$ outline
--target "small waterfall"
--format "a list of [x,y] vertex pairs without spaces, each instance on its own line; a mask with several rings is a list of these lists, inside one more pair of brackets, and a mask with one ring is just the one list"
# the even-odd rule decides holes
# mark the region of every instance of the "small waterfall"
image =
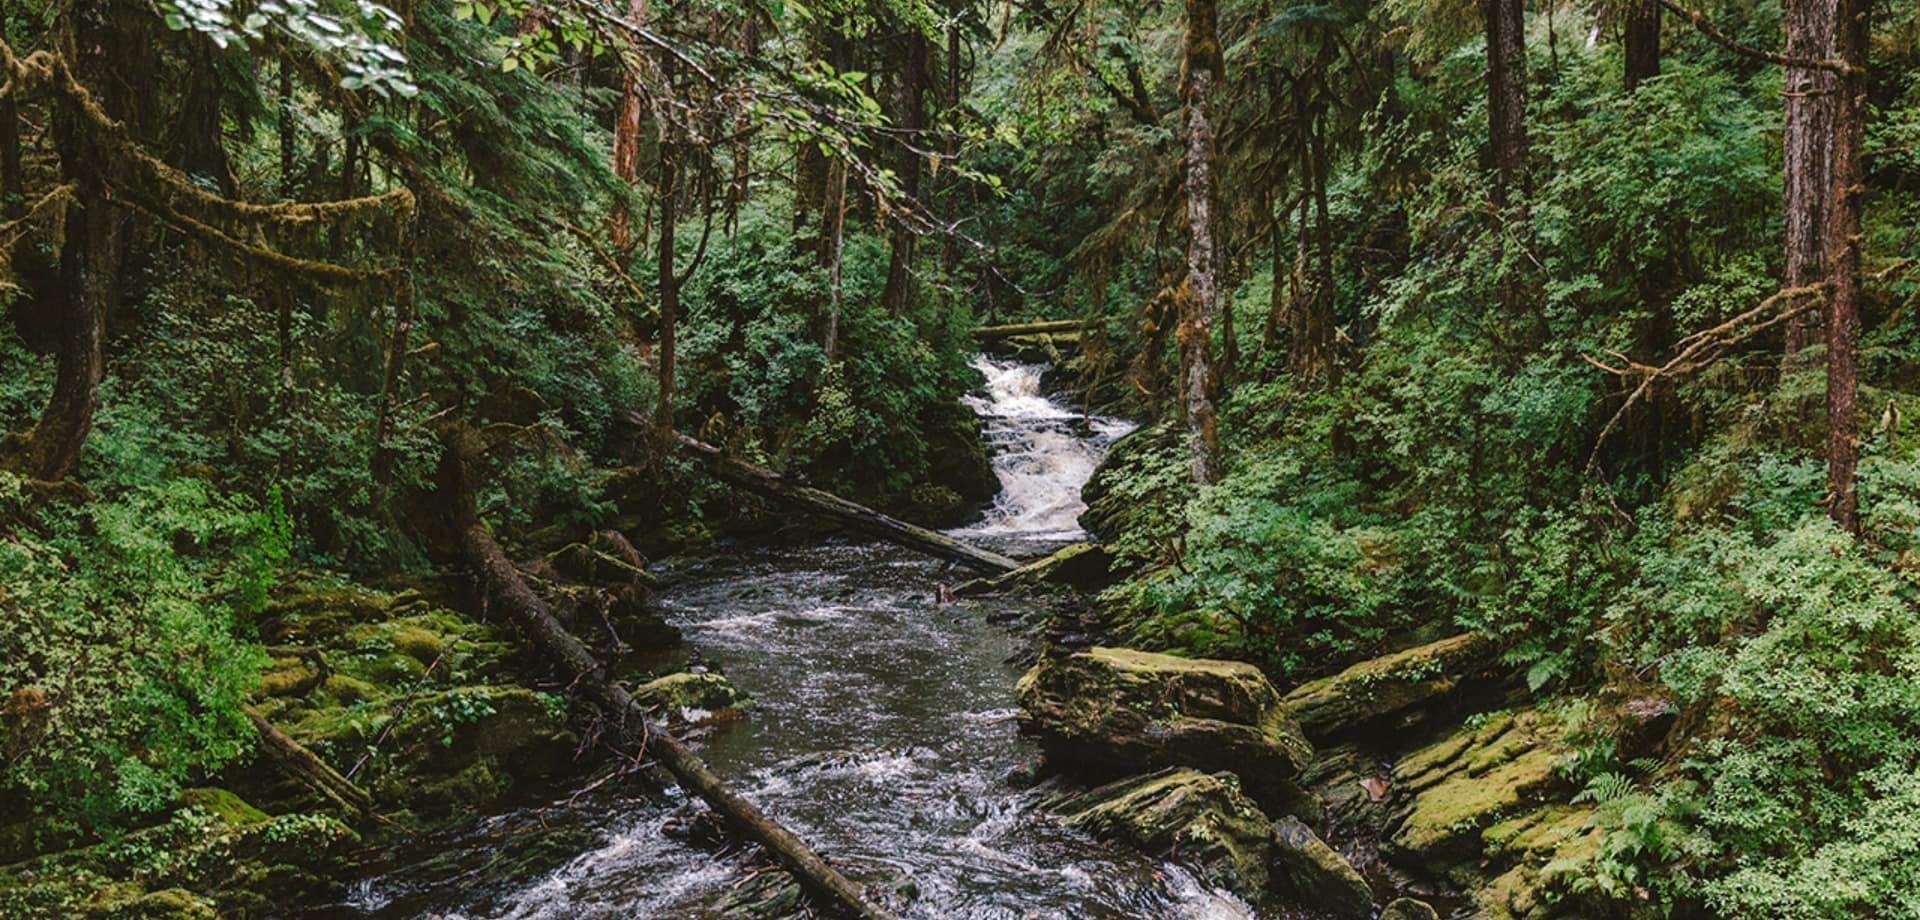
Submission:
[[1126,420],[1082,413],[1042,393],[1042,382],[1047,366],[982,356],[972,363],[987,379],[987,395],[966,397],[968,403],[985,422],[985,435],[1002,491],[980,522],[951,532],[956,536],[1013,537],[1034,540],[1072,540],[1086,536],[1077,521],[1085,506],[1079,493],[1113,442],[1136,427]]

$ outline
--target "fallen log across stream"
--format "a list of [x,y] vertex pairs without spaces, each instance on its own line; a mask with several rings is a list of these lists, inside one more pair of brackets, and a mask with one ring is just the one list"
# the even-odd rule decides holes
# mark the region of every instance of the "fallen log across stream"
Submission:
[[996,575],[1016,570],[1022,564],[1012,558],[983,549],[897,519],[825,491],[791,482],[777,472],[726,456],[719,448],[683,434],[675,434],[680,450],[718,479],[761,495],[838,521],[857,531]]
[[462,552],[481,581],[489,605],[501,611],[538,645],[541,652],[564,670],[609,717],[623,746],[650,755],[669,770],[681,786],[701,798],[736,830],[759,843],[807,889],[857,920],[893,920],[892,915],[871,903],[860,889],[803,842],[730,788],[697,755],[650,718],[625,688],[612,678],[592,653],[560,623],[547,603],[528,586],[477,513],[470,476],[479,455],[478,437],[469,426],[454,426],[447,431],[442,484],[452,502],[450,511]]
[[1063,320],[1059,321],[1043,321],[979,327],[975,332],[976,340],[983,343],[1009,338],[1028,335],[1048,335],[1081,332],[1090,322],[1086,320]]

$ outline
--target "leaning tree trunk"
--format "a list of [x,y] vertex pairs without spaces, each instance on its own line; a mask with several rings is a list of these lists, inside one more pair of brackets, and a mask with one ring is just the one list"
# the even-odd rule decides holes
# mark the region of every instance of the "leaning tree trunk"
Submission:
[[1222,70],[1215,0],[1186,0],[1187,24],[1182,92],[1186,126],[1186,200],[1189,230],[1187,282],[1179,300],[1181,316],[1178,337],[1182,361],[1182,376],[1191,455],[1192,481],[1205,486],[1220,480],[1221,464],[1214,397],[1217,387],[1211,344],[1213,319],[1218,300],[1216,239],[1213,218],[1215,143],[1210,109],[1211,97]]
[[1840,528],[1858,535],[1860,528],[1855,477],[1859,446],[1856,436],[1858,386],[1855,365],[1859,319],[1864,133],[1867,110],[1867,69],[1871,0],[1839,0],[1835,49],[1837,57],[1848,69],[1838,82],[1832,137],[1832,190],[1829,197],[1827,301],[1827,450],[1829,515]]
[[[921,155],[917,148],[925,126],[924,84],[928,58],[927,40],[917,27],[910,27],[907,37],[907,51],[897,83],[896,124],[904,133],[896,162],[902,202],[896,209],[917,207],[921,186]],[[881,300],[889,315],[897,317],[904,312],[910,301],[913,257],[918,235],[905,219],[897,217],[894,222],[888,274]]]
[[[38,479],[63,479],[78,461],[98,405],[98,390],[104,371],[103,346],[105,322],[116,306],[126,238],[122,210],[111,203],[108,186],[109,155],[91,140],[97,134],[82,124],[84,115],[63,111],[56,114],[56,140],[65,177],[76,189],[65,218],[65,238],[61,248],[61,282],[68,300],[56,343],[56,384],[26,447],[27,472]],[[112,0],[75,0],[69,11],[73,47],[72,72],[111,116],[125,113],[114,70],[125,39]]]
[[[1818,285],[1827,275],[1829,196],[1833,190],[1833,148],[1838,87],[1834,72],[1814,67],[1786,67],[1783,140],[1783,205],[1786,273],[1785,286],[1792,289]],[[1787,0],[1785,12],[1786,54],[1793,59],[1828,61],[1836,51],[1836,30],[1840,28],[1838,0]],[[1784,349],[1789,359],[1818,338],[1821,321],[1816,311],[1804,311],[1789,322]]]
[[1659,0],[1631,0],[1624,23],[1624,87],[1628,93],[1633,93],[1642,82],[1659,74],[1661,67],[1661,39],[1662,7]]

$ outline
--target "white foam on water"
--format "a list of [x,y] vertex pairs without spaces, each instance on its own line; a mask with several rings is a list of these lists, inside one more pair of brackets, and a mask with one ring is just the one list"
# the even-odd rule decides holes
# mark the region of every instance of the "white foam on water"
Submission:
[[1086,535],[1077,520],[1085,508],[1080,492],[1114,441],[1132,431],[1136,425],[1126,420],[1082,413],[1043,393],[1045,366],[978,355],[972,364],[987,378],[987,395],[967,397],[967,402],[983,420],[990,456],[1002,489],[980,522],[949,532],[957,536],[1023,537],[1050,540],[1076,539]]

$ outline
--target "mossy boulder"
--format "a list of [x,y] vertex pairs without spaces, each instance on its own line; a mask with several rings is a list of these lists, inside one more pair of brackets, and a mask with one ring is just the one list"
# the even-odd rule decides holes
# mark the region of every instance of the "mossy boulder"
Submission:
[[1299,903],[1345,920],[1367,920],[1373,911],[1373,893],[1367,881],[1342,856],[1323,841],[1298,818],[1288,815],[1273,824],[1273,845],[1269,862],[1274,887]]
[[635,699],[662,712],[669,721],[692,722],[702,721],[714,713],[745,708],[751,699],[722,675],[711,671],[674,673],[652,680],[633,689]]
[[1185,658],[1118,648],[1098,648],[1043,660],[1021,678],[1015,690],[1027,728],[1038,735],[1049,756],[1097,774],[1183,765],[1205,771],[1229,770],[1265,781],[1291,779],[1311,760],[1312,750],[1270,683],[1256,667],[1242,662]]
[[1410,898],[1399,898],[1387,904],[1378,920],[1441,920],[1437,910],[1426,902]]
[[430,812],[451,810],[496,798],[520,780],[550,776],[568,766],[578,742],[566,726],[565,709],[558,699],[517,686],[465,688],[423,695],[409,705],[392,734],[395,768],[372,788],[379,798]]
[[1065,547],[1045,557],[999,576],[972,580],[962,585],[956,593],[966,595],[1041,585],[1056,585],[1094,591],[1110,582],[1110,568],[1114,556],[1105,545],[1089,542],[1080,542]]
[[1489,880],[1472,886],[1475,900],[1483,914],[1495,920],[1544,920],[1554,917],[1581,915],[1579,898],[1575,895],[1589,859],[1598,849],[1600,832],[1594,823],[1592,807],[1555,803],[1495,824],[1482,832],[1483,869],[1498,873]]
[[219,914],[213,903],[198,895],[181,888],[168,888],[157,891],[134,893],[130,891],[110,889],[106,894],[106,900],[87,909],[87,917],[91,920],[217,920]]
[[218,788],[204,787],[184,790],[181,795],[181,804],[214,816],[230,828],[239,828],[267,821],[270,817],[267,813],[249,804],[233,792]]
[[1052,807],[1066,823],[1100,837],[1120,840],[1156,856],[1180,858],[1209,882],[1249,899],[1256,899],[1268,888],[1268,859],[1273,845],[1271,821],[1240,789],[1237,778],[1229,773],[1208,774],[1189,768],[1170,768],[1150,774],[1126,778],[1052,803]]
[[1403,758],[1394,768],[1392,784],[1399,815],[1386,849],[1396,860],[1432,871],[1473,859],[1480,847],[1482,830],[1539,805],[1555,784],[1552,720],[1537,711],[1527,710],[1514,714],[1500,714],[1472,724]]
[[979,427],[979,418],[966,405],[953,401],[930,406],[920,421],[920,431],[927,444],[927,478],[921,488],[912,491],[900,513],[915,522],[929,526],[952,526],[964,521],[1000,491],[1000,481],[987,454],[987,442]]
[[1081,491],[1087,509],[1079,518],[1082,527],[1106,541],[1145,540],[1147,535],[1158,531],[1183,506],[1192,489],[1188,469],[1189,458],[1180,428],[1171,422],[1161,422],[1138,429],[1116,442]]
[[1353,733],[1455,693],[1491,663],[1494,647],[1477,634],[1463,634],[1359,663],[1337,674],[1302,685],[1284,697],[1307,736],[1315,740]]

